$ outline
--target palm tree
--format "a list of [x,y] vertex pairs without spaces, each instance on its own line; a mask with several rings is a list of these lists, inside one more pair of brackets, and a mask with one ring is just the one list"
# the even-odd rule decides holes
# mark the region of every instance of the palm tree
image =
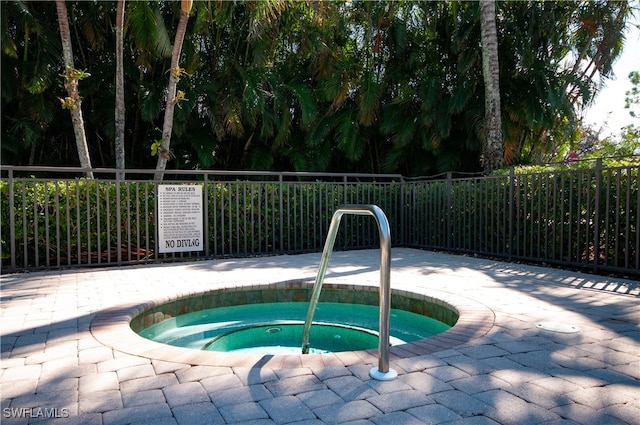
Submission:
[[[553,160],[551,154],[574,135],[580,104],[587,104],[601,75],[606,77],[623,38],[620,31],[632,7],[621,1],[549,2],[488,2],[497,14],[499,38],[500,114],[484,104],[491,81],[484,81],[481,43],[480,7],[474,2],[333,2],[269,0],[257,2],[198,2],[190,12],[187,38],[177,56],[171,53],[177,45],[167,31],[164,22],[178,23],[177,2],[119,2],[75,2],[68,16],[76,62],[91,71],[92,78],[82,85],[82,110],[94,164],[116,163],[114,140],[119,146],[126,113],[126,165],[136,168],[154,167],[159,159],[148,156],[148,147],[130,140],[156,140],[165,164],[171,150],[176,152],[174,168],[233,168],[403,172],[408,175],[427,175],[445,171],[481,171],[480,157],[490,160],[486,146],[491,126],[485,123],[485,111],[501,117],[504,143],[504,162],[525,163]],[[59,23],[53,11],[55,2],[1,2],[2,16],[2,149],[4,161],[44,165],[62,163],[76,151],[71,120],[59,118],[68,112],[50,106],[55,97],[60,62]],[[114,114],[116,91],[116,33],[113,29],[113,16],[121,23],[118,6],[126,7],[127,30],[123,56],[126,111]],[[187,82],[190,99],[173,108]],[[191,77],[185,82],[180,66],[189,70]],[[178,76],[166,81],[170,66]],[[68,107],[79,106],[70,95]],[[160,138],[154,133],[169,127]]]
[[[67,10],[66,5],[64,0],[56,0],[56,4],[63,54],[65,69],[64,75],[65,85],[68,95],[65,99],[61,100],[64,108],[70,110],[76,140],[76,144],[81,167],[87,169],[92,169],[87,143],[81,106],[81,99],[78,89],[78,84],[79,80],[88,75],[82,71],[75,69],[74,64]],[[89,171],[85,174],[89,178],[93,178],[93,173]]]
[[543,163],[556,160],[566,151],[569,143],[579,137],[578,118],[581,106],[588,104],[604,79],[611,75],[611,64],[618,55],[624,38],[624,25],[631,11],[626,2],[600,2],[584,1],[580,2],[501,2],[501,13],[510,18],[501,22],[502,32],[510,35],[500,40],[500,64],[502,72],[507,72],[509,77],[501,80],[501,106],[503,114],[503,131],[505,150],[505,162],[513,164]]
[[576,8],[576,13],[573,17],[577,24],[574,36],[575,49],[580,49],[570,74],[577,76],[578,83],[574,82],[567,84],[567,90],[570,94],[571,103],[575,103],[579,100],[589,100],[581,86],[582,81],[592,81],[597,74],[601,77],[611,75],[613,63],[621,53],[624,42],[623,34],[631,9],[627,2],[585,2]]
[[156,169],[155,180],[158,181],[162,180],[166,164],[170,158],[170,144],[173,125],[173,119],[175,106],[180,100],[176,95],[177,84],[184,71],[179,67],[179,61],[188,20],[193,1],[191,0],[181,0],[181,10],[172,52],[170,73],[169,78],[162,136],[161,142],[157,148],[157,153],[158,157]]
[[[124,144],[125,130],[125,111],[124,88],[123,51],[124,26],[125,4],[126,0],[118,0],[117,4],[115,32],[116,38],[116,76],[115,99],[115,151],[116,169],[125,169],[125,148]],[[124,179],[124,174],[120,174],[118,178]]]
[[499,76],[499,69],[498,46],[495,7],[495,0],[480,0],[480,13],[482,48],[482,65],[485,88],[485,123],[486,139],[484,149],[483,167],[486,173],[502,168],[504,160],[504,147],[502,135]]

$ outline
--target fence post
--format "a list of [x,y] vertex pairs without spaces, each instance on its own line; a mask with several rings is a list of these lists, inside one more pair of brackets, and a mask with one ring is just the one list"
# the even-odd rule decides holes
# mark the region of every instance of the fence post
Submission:
[[405,196],[405,182],[404,177],[400,177],[400,209],[399,207],[400,214],[400,227],[401,231],[398,243],[402,245],[406,244],[406,239],[407,229],[405,223],[405,207],[406,203]]
[[445,216],[446,224],[446,246],[449,250],[453,248],[452,235],[452,227],[451,223],[452,209],[452,172],[447,172],[446,179],[446,190],[447,204],[447,208]]
[[210,258],[209,239],[209,217],[208,212],[209,208],[208,199],[208,186],[209,180],[208,178],[209,174],[204,172],[204,183],[203,187],[204,195],[203,193],[204,199],[203,201],[204,205],[203,218],[204,222],[203,227],[204,234],[204,238],[205,258]]
[[117,264],[118,266],[122,265],[122,240],[121,238],[122,234],[121,223],[122,219],[121,214],[121,183],[124,179],[124,176],[118,171],[116,171],[116,228],[117,236],[116,234],[117,244],[116,250],[117,254]]
[[601,198],[600,194],[602,185],[602,158],[597,158],[595,166],[595,193],[594,200],[595,198],[594,215],[594,236],[593,240],[594,248],[594,265],[593,270],[597,273],[599,268],[600,248],[600,227],[601,211],[600,204]]
[[284,238],[283,234],[284,222],[284,214],[283,207],[284,209],[283,198],[283,175],[281,172],[279,175],[279,217],[280,223],[279,227],[280,249],[280,254],[284,253]]
[[[343,175],[342,177],[343,197],[342,205],[347,205],[351,203],[349,199],[348,198],[348,179],[346,175]],[[343,233],[343,247],[347,247],[348,245],[348,240],[349,232],[350,231],[346,230]],[[348,228],[348,225],[351,224],[349,220],[345,220],[345,228]]]
[[[9,219],[10,241],[10,249],[11,267],[11,271],[16,271],[16,252],[15,229],[15,216],[14,193],[14,187],[13,170],[9,168],[8,172],[9,188],[8,192],[9,198]],[[22,201],[24,204],[24,197]]]
[[508,236],[508,247],[507,256],[509,261],[513,260],[512,259],[513,253],[513,244],[514,238],[513,229],[513,225],[515,213],[514,189],[515,175],[515,171],[513,166],[511,166],[509,172],[509,213]]

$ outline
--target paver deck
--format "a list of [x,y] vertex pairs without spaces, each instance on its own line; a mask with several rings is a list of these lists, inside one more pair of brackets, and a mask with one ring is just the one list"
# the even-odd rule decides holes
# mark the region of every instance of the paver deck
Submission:
[[[461,322],[434,342],[392,350],[391,365],[400,375],[392,382],[373,381],[367,374],[377,359],[368,352],[301,356],[212,356],[193,350],[161,347],[132,333],[126,319],[143,304],[215,288],[266,284],[315,277],[321,254],[28,273],[2,276],[0,392],[3,424],[154,424],[311,424],[334,423],[365,424],[640,424],[640,283],[636,281],[408,249],[392,250],[391,282],[394,289],[433,295],[461,308]],[[334,252],[325,282],[378,285],[378,251]],[[546,330],[556,326],[575,327],[577,333],[563,333]]]

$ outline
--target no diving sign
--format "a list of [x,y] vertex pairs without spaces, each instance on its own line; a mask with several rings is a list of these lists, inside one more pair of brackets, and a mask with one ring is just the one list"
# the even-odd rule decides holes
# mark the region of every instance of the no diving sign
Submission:
[[158,185],[158,244],[157,248],[159,253],[164,253],[198,251],[204,250],[203,237],[203,210],[202,185]]

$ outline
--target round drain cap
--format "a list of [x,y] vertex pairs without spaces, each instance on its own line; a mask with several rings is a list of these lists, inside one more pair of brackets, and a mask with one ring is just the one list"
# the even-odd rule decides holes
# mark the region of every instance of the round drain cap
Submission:
[[560,333],[565,333],[569,334],[573,333],[577,333],[581,330],[575,326],[557,322],[543,322],[536,324],[536,327],[543,330]]

